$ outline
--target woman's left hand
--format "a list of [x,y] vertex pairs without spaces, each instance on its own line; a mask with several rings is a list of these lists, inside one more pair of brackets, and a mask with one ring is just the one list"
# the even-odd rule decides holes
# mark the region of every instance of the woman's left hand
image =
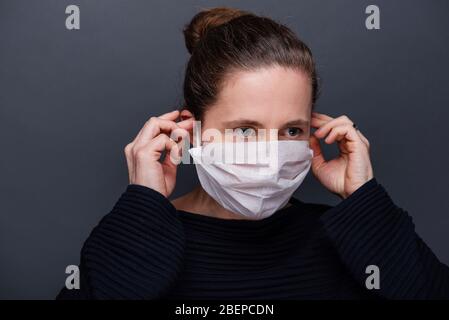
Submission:
[[[333,118],[324,114],[316,113],[312,113],[311,126],[318,129],[314,133],[310,135],[310,146],[314,153],[312,164],[312,171],[316,178],[331,192],[345,199],[366,182],[373,178],[373,171],[370,159],[369,151],[370,147],[368,140],[358,129],[354,128],[353,123],[348,117],[344,116]],[[337,142],[340,153],[338,157],[330,160],[325,160],[322,154],[319,139],[324,139],[325,143],[330,144]]]

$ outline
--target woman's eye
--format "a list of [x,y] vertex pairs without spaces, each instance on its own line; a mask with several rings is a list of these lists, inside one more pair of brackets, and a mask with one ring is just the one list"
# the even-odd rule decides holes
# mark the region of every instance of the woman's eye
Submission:
[[302,129],[294,127],[290,128],[287,128],[287,135],[291,137],[295,137],[301,134],[302,133]]
[[237,136],[247,137],[252,136],[253,136],[257,133],[256,132],[253,128],[246,127],[242,127],[240,128],[236,128],[234,131]]

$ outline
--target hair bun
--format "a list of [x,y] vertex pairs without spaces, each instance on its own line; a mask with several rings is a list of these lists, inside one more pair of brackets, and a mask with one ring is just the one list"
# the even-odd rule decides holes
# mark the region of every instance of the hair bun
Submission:
[[230,21],[235,18],[246,15],[251,13],[237,9],[225,7],[215,7],[217,8],[206,9],[201,11],[194,16],[188,25],[186,25],[183,31],[184,34],[186,47],[191,55],[193,51],[202,37],[204,37],[208,30],[213,28],[224,24]]

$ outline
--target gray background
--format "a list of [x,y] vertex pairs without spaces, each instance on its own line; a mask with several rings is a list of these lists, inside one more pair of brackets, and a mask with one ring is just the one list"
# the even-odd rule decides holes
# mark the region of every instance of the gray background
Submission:
[[[316,110],[334,115],[348,114],[372,142],[372,159],[376,177],[385,187],[398,205],[408,210],[414,219],[417,231],[443,262],[449,263],[449,218],[448,173],[449,153],[447,149],[449,106],[448,82],[449,78],[448,1],[297,1],[124,1],[108,0],[84,1],[46,0],[36,1],[0,0],[0,298],[53,298],[64,284],[66,265],[78,263],[80,247],[93,227],[112,207],[128,183],[123,148],[133,138],[147,118],[172,110],[182,102],[182,77],[188,57],[181,30],[200,8],[221,5],[234,6],[270,16],[290,26],[313,50],[323,82],[323,91]],[[302,200],[335,204],[339,201],[309,175],[298,195]],[[189,190],[197,181],[193,165],[180,168],[175,196]],[[68,31],[65,27],[65,6],[78,3],[81,10],[81,31]],[[373,2],[381,9],[381,30],[369,31],[365,28],[365,7]],[[326,148],[327,155],[335,155],[335,148]]]

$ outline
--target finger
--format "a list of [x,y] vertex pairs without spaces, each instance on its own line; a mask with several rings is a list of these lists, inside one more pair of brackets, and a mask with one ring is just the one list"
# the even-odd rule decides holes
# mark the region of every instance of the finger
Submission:
[[331,130],[335,127],[342,125],[348,125],[352,126],[353,122],[346,116],[341,116],[339,117],[334,119],[326,123],[319,128],[314,132],[315,136],[316,136],[321,139],[328,135]]
[[334,119],[334,118],[328,115],[316,112],[312,112],[312,117],[316,117],[316,118],[329,121]]
[[169,136],[165,134],[160,134],[150,141],[145,144],[139,145],[135,145],[133,149],[133,153],[135,158],[140,161],[140,160],[145,161],[155,160],[159,160],[163,151],[172,149],[173,145],[176,145],[176,142],[169,138]]
[[170,120],[174,121],[178,118],[180,113],[179,110],[173,110],[173,111],[166,113],[158,117],[158,118],[166,120]]
[[190,131],[193,129],[194,119],[195,118],[188,118],[190,119],[183,120],[179,122],[175,123],[181,128]]
[[136,147],[146,144],[149,141],[157,136],[161,133],[169,133],[179,127],[177,125],[174,121],[152,117],[144,126],[140,135],[135,143]]
[[165,151],[168,153],[174,148],[177,146],[176,142],[167,135],[165,134],[161,134],[155,138],[150,145],[153,150],[156,150],[161,152]]
[[[193,127],[194,119],[192,118],[184,120],[177,122],[173,121],[178,117],[174,117],[173,114],[179,113],[176,109],[174,112],[168,113],[156,118],[156,123],[157,123],[161,124],[159,128],[168,133],[172,130],[174,130],[178,127],[179,127],[186,130],[191,130]],[[161,130],[153,132],[153,134],[157,135]],[[172,125],[175,124],[176,126]]]
[[180,163],[182,158],[181,159],[180,152],[179,153],[180,148],[176,142],[174,144],[170,143],[167,148],[164,160],[162,161],[162,165],[163,165],[167,168],[171,169],[176,168],[179,163]]
[[[166,113],[158,117],[157,118],[165,120],[172,120],[172,121],[176,120],[179,116],[179,111],[177,110],[173,110],[173,111]],[[139,140],[142,135],[142,133],[145,129],[145,126],[150,123],[149,122],[152,118],[156,118],[155,117],[151,117],[144,125],[138,133],[133,141],[134,144],[137,140]]]
[[190,135],[188,131],[182,128],[177,128],[171,132],[170,137],[173,140],[177,143],[179,150],[176,150],[179,152],[179,156],[182,157],[184,150],[190,146]]
[[315,128],[319,128],[325,124],[329,122],[329,120],[319,119],[321,118],[312,117],[311,120],[310,125],[311,123],[311,127]]
[[183,144],[183,140],[177,143],[174,139],[170,138],[169,137],[170,142],[169,140],[165,145],[165,156],[163,162],[162,160],[162,164],[168,168],[172,168],[177,166],[181,161],[182,159],[182,155],[181,150],[183,149],[182,144]]
[[128,169],[129,176],[129,180],[131,183],[134,173],[134,167],[133,162],[132,149],[133,145],[134,144],[130,143],[125,147],[124,151]]
[[364,143],[369,149],[370,145],[370,144],[368,140],[362,133],[360,130],[356,129],[356,132]]
[[356,131],[352,126],[353,125],[349,125],[345,124],[347,125],[341,125],[333,128],[325,139],[325,143],[330,144],[331,144],[337,141],[343,141],[341,140],[346,139],[349,141],[359,142],[359,143],[363,144],[363,143]]
[[322,152],[319,140],[315,136],[311,135],[309,139],[309,143],[310,147],[313,151],[312,165],[312,169],[316,172],[315,170],[317,170],[322,164],[326,162],[322,153]]
[[[165,156],[163,164],[171,166],[172,165],[178,165],[181,159],[180,154],[180,148],[174,139],[173,139],[166,134],[165,133],[161,133],[145,145],[140,147],[140,148],[144,149],[146,153],[154,155],[154,159],[153,157],[152,160],[159,160],[163,152],[166,151]],[[183,133],[178,132],[177,135],[179,136],[183,136]],[[186,131],[179,128],[176,128],[181,131]]]
[[172,149],[169,150],[171,151],[167,151],[166,155],[162,163],[164,173],[165,183],[167,190],[173,190],[176,182],[177,166],[180,163],[175,158],[174,160],[172,155],[173,151],[176,147],[176,143],[172,145]]
[[341,122],[342,120],[349,119],[345,116],[342,116],[337,118],[333,118],[324,114],[321,114],[313,112],[312,115],[311,121],[311,125],[316,128],[318,128],[331,121],[339,119],[338,122]]
[[[170,131],[170,129],[174,130],[178,129],[177,125],[179,125],[185,130],[192,130],[193,126],[193,119],[189,119],[181,121],[176,124],[168,119],[173,119],[176,113],[176,109],[175,111],[165,114],[158,118],[150,118],[133,141],[129,145],[128,149],[140,148],[148,142],[147,140],[152,140],[149,138],[162,131]],[[132,160],[129,165],[132,169],[129,176],[132,176],[134,167]],[[159,129],[156,130],[149,128],[154,125],[159,125]],[[185,133],[181,134],[178,136],[185,136]],[[166,118],[161,120],[161,117]],[[189,140],[189,134],[188,137]]]
[[170,132],[170,138],[177,142],[181,141],[182,139],[186,139],[189,137],[189,133],[188,130],[179,127],[177,128],[176,128]]

